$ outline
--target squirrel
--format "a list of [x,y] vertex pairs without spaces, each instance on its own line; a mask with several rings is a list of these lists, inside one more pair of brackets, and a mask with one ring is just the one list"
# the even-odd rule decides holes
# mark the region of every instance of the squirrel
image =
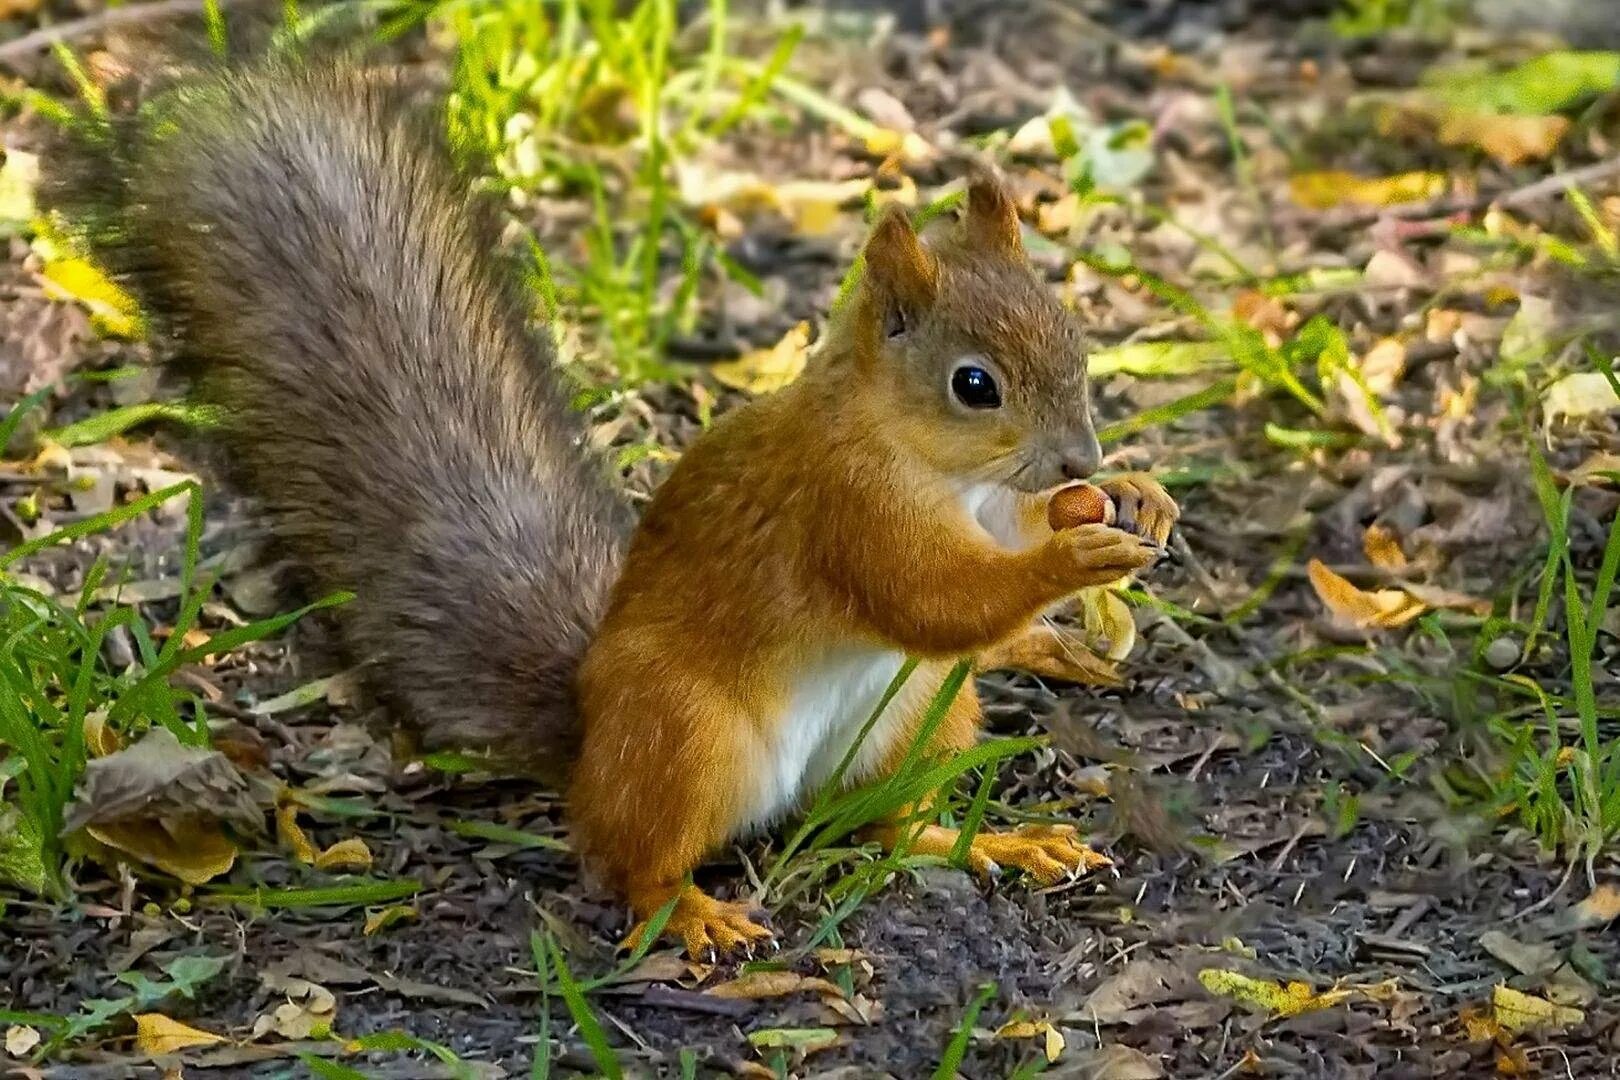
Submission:
[[[176,90],[156,114],[77,139],[50,160],[42,192],[172,341],[199,398],[213,407],[232,478],[262,505],[276,539],[324,586],[356,594],[339,612],[347,647],[368,664],[384,702],[420,731],[424,746],[488,747],[502,762],[567,786],[567,815],[582,861],[631,906],[637,939],[656,912],[691,955],[745,948],[772,935],[746,904],[716,900],[690,883],[690,872],[726,841],[783,819],[830,777],[908,656],[919,663],[851,759],[847,784],[879,779],[905,756],[926,706],[960,658],[1086,681],[1098,668],[1041,617],[1080,590],[1117,581],[1154,563],[1179,512],[1152,477],[1133,473],[1101,482],[1117,522],[1054,530],[1046,515],[1051,492],[1099,469],[1081,326],[1027,262],[1013,200],[988,172],[972,179],[961,219],[920,235],[900,207],[885,209],[863,246],[864,271],[798,381],[725,414],[682,455],[636,524],[602,464],[593,459],[545,343],[527,328],[528,303],[495,259],[497,218],[448,151],[439,123],[409,105],[394,79],[309,61],[214,74]],[[975,835],[966,855],[972,869],[1018,868],[1043,882],[1107,862],[1065,825]],[[981,720],[971,680],[956,696],[926,751],[944,755],[973,743]],[[905,816],[876,829],[878,840],[920,854],[950,855],[957,832]]]

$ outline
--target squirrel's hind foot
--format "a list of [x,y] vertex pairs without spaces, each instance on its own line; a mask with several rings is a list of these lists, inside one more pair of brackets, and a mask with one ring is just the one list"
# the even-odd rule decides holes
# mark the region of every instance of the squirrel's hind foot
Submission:
[[[722,901],[709,896],[695,886],[687,885],[679,889],[675,907],[663,929],[663,934],[681,941],[688,956],[694,960],[704,960],[741,951],[750,951],[755,944],[774,940],[773,931],[752,919],[753,906],[747,903]],[[650,917],[639,921],[621,944],[622,949],[634,950],[639,947],[651,921]],[[654,910],[663,908],[661,903],[654,906]]]
[[[973,837],[966,856],[969,869],[982,878],[992,877],[1001,869],[1018,869],[1045,885],[1055,884],[1066,877],[1113,865],[1112,860],[1081,843],[1075,827],[1067,825],[1025,826],[1009,832],[981,831]],[[959,839],[959,830],[937,826],[927,826],[914,837],[908,849],[909,853],[950,857]]]

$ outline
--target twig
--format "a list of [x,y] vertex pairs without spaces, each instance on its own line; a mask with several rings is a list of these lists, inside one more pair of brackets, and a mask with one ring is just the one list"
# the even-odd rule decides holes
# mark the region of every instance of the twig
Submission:
[[[150,3],[110,7],[91,15],[43,27],[0,45],[0,62],[15,66],[17,62],[57,43],[76,40],[116,26],[199,13],[205,9],[204,0],[156,0]],[[232,0],[220,0],[222,7]]]

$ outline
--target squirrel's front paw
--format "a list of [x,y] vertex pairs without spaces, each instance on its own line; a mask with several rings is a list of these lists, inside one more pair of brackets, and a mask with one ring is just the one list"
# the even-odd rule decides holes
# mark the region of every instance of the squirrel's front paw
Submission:
[[[753,920],[751,904],[721,901],[709,896],[694,886],[681,887],[675,907],[663,929],[664,935],[679,939],[692,960],[713,959],[716,955],[751,950],[754,943],[773,940],[772,931]],[[649,926],[649,919],[642,919],[619,946],[630,951],[638,948]]]
[[1179,507],[1160,482],[1147,473],[1127,473],[1097,485],[1113,500],[1115,508],[1115,525],[1120,529],[1132,532],[1162,548],[1180,515]]
[[1054,534],[1050,542],[1057,550],[1062,563],[1060,572],[1069,591],[1110,584],[1153,564],[1159,556],[1159,550],[1149,542],[1131,532],[1112,526],[1092,524],[1065,530]]

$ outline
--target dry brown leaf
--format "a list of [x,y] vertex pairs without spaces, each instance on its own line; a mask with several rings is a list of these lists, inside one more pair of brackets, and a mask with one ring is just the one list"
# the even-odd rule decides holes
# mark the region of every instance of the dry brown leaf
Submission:
[[1273,348],[1279,347],[1299,322],[1298,316],[1277,298],[1253,289],[1241,291],[1233,301],[1232,312],[1234,318],[1260,332]]
[[1447,178],[1441,173],[1416,171],[1381,177],[1362,177],[1346,171],[1331,170],[1297,174],[1289,179],[1290,192],[1295,202],[1309,209],[1328,209],[1345,204],[1368,207],[1381,207],[1436,198],[1444,194],[1447,188]]
[[134,1017],[136,1028],[135,1045],[141,1052],[153,1056],[171,1054],[188,1048],[218,1044],[226,1041],[225,1037],[188,1026],[161,1014],[139,1014]]
[[65,834],[90,824],[102,825],[136,819],[163,819],[196,816],[230,823],[249,832],[263,831],[263,814],[250,784],[221,752],[182,745],[166,727],[155,726],[133,745],[88,762],[72,803],[67,808],[63,828]]
[[1387,398],[1406,371],[1407,347],[1399,338],[1387,337],[1379,341],[1361,357],[1358,367],[1362,380],[1373,394]]
[[1378,567],[1393,570],[1399,570],[1407,567],[1407,559],[1395,534],[1385,526],[1375,523],[1367,528],[1363,538],[1363,550],[1369,562]]
[[1502,165],[1511,166],[1534,160],[1543,160],[1553,153],[1571,126],[1571,121],[1562,115],[1514,115],[1453,112],[1444,116],[1439,125],[1438,138],[1444,145],[1477,147]]
[[1410,596],[1429,608],[1460,611],[1482,617],[1490,614],[1492,605],[1490,601],[1457,591],[1437,586],[1414,583],[1405,583],[1402,587]]
[[257,1017],[252,1028],[252,1039],[258,1039],[272,1033],[286,1039],[297,1040],[326,1037],[330,1034],[336,1012],[336,996],[327,987],[303,978],[267,972],[260,976],[260,981],[271,991],[283,994],[286,1000],[271,1010]]
[[1311,559],[1307,568],[1310,581],[1319,598],[1337,622],[1358,629],[1387,629],[1402,626],[1423,614],[1426,606],[1402,589],[1364,591],[1330,569],[1318,559]]
[[704,990],[707,995],[726,999],[757,1000],[781,997],[800,992],[812,992],[826,996],[843,997],[840,987],[823,978],[802,975],[789,971],[758,971],[747,973]]
[[713,364],[710,369],[716,379],[727,386],[753,394],[767,394],[781,389],[796,379],[803,371],[807,361],[811,327],[807,321],[794,326],[775,346],[754,351],[734,361]]

